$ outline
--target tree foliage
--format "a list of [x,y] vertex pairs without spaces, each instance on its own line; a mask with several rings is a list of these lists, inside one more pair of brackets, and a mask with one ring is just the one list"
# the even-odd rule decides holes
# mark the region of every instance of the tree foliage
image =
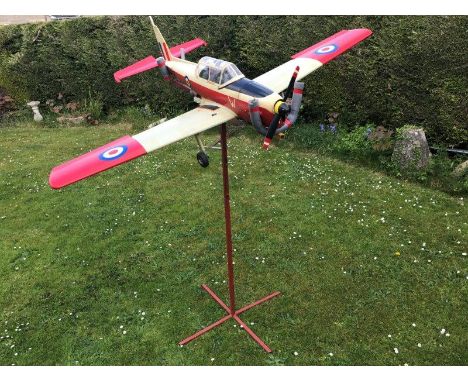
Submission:
[[[431,142],[446,145],[456,145],[468,141],[468,99],[467,94],[468,42],[466,38],[468,18],[455,16],[384,16],[156,16],[155,20],[171,46],[200,36],[210,44],[206,47],[190,54],[190,60],[196,60],[205,54],[234,61],[247,76],[254,77],[289,59],[291,55],[342,29],[365,27],[374,30],[374,36],[306,78],[306,95],[301,116],[306,121],[322,118],[326,112],[335,111],[341,113],[341,121],[350,126],[371,122],[393,128],[409,123],[423,126]],[[143,16],[82,18],[61,22],[8,26],[0,29],[0,85],[18,100],[34,99],[45,100],[62,93],[66,99],[79,100],[98,97],[107,109],[130,104],[148,104],[160,113],[171,113],[187,108],[189,97],[170,88],[156,71],[147,72],[116,85],[112,78],[115,71],[149,55],[159,55],[148,19]]]

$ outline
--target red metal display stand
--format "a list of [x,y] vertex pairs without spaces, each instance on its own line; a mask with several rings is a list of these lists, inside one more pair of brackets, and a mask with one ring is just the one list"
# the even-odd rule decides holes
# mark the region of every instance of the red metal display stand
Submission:
[[242,308],[236,310],[235,305],[235,288],[233,264],[233,253],[231,227],[230,201],[229,190],[228,164],[227,147],[227,139],[226,124],[221,124],[221,139],[222,161],[224,196],[224,201],[226,241],[228,278],[230,306],[227,306],[207,285],[203,284],[202,288],[225,310],[227,314],[217,321],[179,342],[179,345],[184,345],[188,343],[214,328],[218,326],[232,318],[267,352],[271,352],[271,350],[241,319],[239,315],[254,307],[279,295],[278,291],[271,294]]

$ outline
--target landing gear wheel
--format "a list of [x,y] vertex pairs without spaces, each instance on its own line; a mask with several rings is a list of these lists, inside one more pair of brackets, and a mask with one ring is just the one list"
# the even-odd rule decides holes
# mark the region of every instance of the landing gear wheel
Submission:
[[207,154],[205,152],[201,151],[197,153],[197,160],[200,165],[201,166],[205,168],[209,165],[209,158]]

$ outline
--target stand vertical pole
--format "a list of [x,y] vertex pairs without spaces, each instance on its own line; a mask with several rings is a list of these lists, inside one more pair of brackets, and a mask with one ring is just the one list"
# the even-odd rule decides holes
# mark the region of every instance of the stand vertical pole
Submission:
[[225,122],[221,127],[222,172],[223,176],[224,200],[225,224],[226,248],[228,275],[228,280],[230,303],[228,307],[205,283],[201,286],[211,297],[227,314],[222,318],[207,326],[179,342],[179,345],[183,346],[225,322],[231,318],[235,320],[240,326],[244,330],[248,333],[253,340],[267,352],[271,353],[271,350],[248,326],[239,316],[239,315],[252,308],[280,295],[279,291],[274,292],[269,295],[258,300],[237,310],[235,307],[235,294],[233,262],[233,253],[231,223],[230,203],[229,186],[228,165],[227,146],[227,128]]
[[221,138],[222,160],[223,185],[224,191],[224,201],[225,223],[226,245],[229,290],[230,304],[230,312],[232,316],[235,312],[235,288],[234,281],[233,258],[232,233],[231,228],[231,218],[230,205],[229,184],[228,165],[227,146],[227,128],[225,122],[221,126]]

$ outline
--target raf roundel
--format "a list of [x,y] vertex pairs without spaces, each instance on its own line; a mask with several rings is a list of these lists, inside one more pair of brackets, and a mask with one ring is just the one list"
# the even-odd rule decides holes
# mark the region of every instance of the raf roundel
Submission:
[[330,44],[321,47],[317,49],[314,53],[319,54],[328,54],[334,52],[338,49],[338,46],[335,44]]
[[99,155],[99,159],[104,160],[114,160],[119,158],[125,154],[128,148],[126,145],[119,145],[106,150]]

